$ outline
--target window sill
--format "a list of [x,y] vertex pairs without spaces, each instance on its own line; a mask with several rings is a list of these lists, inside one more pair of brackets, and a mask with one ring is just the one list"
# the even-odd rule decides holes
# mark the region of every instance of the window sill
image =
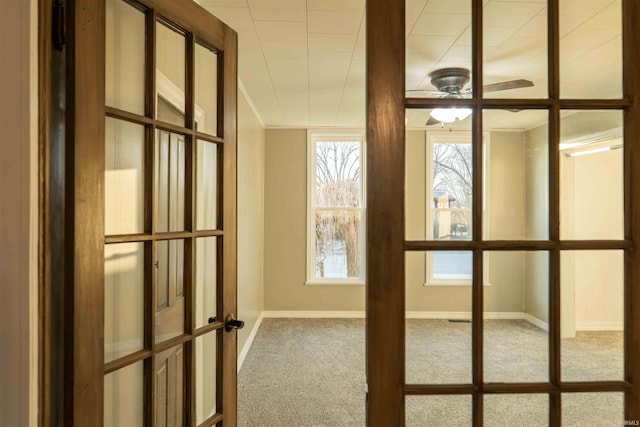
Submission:
[[326,280],[305,281],[304,285],[313,286],[325,285],[336,286],[351,286],[349,285],[363,286],[366,284],[364,281],[358,280],[350,281],[338,279],[330,279]]
[[[471,287],[472,285],[471,281],[466,282],[451,280],[453,281],[438,281],[426,282],[422,285],[425,287]],[[491,286],[491,284],[487,282],[488,283],[484,283],[484,286],[487,287]]]

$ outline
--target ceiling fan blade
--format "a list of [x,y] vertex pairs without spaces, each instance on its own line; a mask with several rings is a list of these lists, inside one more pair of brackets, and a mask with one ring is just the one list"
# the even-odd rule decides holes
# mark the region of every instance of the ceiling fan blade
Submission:
[[505,108],[502,110],[511,112],[516,113],[522,111],[522,109],[516,108]]
[[485,93],[506,90],[528,87],[534,86],[534,83],[528,80],[522,79],[518,79],[516,80],[507,81],[483,86],[483,92]]
[[441,123],[439,120],[437,120],[430,116],[428,120],[425,124],[427,126],[429,126]]

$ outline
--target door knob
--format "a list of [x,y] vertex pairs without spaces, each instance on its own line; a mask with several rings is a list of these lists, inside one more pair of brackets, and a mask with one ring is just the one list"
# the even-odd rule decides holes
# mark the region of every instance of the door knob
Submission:
[[226,317],[225,324],[225,329],[228,333],[229,332],[234,329],[242,329],[244,326],[244,321],[238,320],[237,321],[232,313]]

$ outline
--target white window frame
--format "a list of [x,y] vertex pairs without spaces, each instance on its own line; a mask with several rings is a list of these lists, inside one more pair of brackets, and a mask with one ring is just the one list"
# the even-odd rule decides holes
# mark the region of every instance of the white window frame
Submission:
[[[307,242],[306,253],[307,257],[305,285],[365,285],[366,259],[366,153],[365,131],[361,129],[338,129],[334,130],[322,129],[307,129],[307,136]],[[316,226],[315,222],[316,200],[316,142],[335,141],[356,141],[360,142],[360,193],[361,206],[357,208],[335,208],[342,210],[358,210],[361,214],[361,220],[359,232],[360,270],[360,277],[352,278],[315,278],[315,234]]]
[[[425,240],[433,240],[433,175],[432,171],[433,165],[433,145],[437,143],[444,143],[471,144],[472,138],[471,131],[426,131],[426,144],[425,179],[426,183],[425,220]],[[490,184],[489,164],[490,154],[490,132],[483,132],[483,168],[484,172],[483,187],[483,235],[489,235],[489,224],[487,212],[487,199],[489,194]],[[433,252],[427,252],[425,267],[425,281],[424,286],[472,286],[472,279],[462,279],[458,278],[446,279],[433,279]],[[489,254],[485,252],[483,260],[483,280],[484,286],[490,286],[489,279]]]

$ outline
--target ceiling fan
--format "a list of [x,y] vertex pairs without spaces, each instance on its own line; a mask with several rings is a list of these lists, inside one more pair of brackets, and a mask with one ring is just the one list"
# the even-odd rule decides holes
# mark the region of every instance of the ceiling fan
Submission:
[[[433,86],[437,88],[437,91],[427,90],[407,90],[407,92],[419,92],[428,93],[441,98],[450,98],[459,99],[467,97],[472,94],[472,89],[463,87],[470,81],[470,71],[464,68],[450,67],[436,70],[429,74]],[[471,114],[471,109],[465,108],[450,108],[446,109],[434,109],[425,125],[432,125],[446,122],[448,123],[453,122],[457,119],[462,120]],[[533,82],[523,79],[517,79],[486,85],[483,86],[483,93],[493,92],[534,86]],[[520,110],[509,110],[514,112]]]

